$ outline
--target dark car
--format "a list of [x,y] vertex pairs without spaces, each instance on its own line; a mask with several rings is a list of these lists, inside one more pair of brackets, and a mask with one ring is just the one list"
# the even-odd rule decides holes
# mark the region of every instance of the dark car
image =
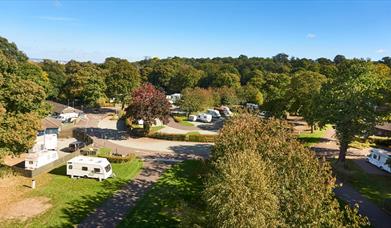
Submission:
[[86,146],[87,145],[83,142],[78,141],[76,142],[70,143],[68,147],[69,149],[69,151],[73,152],[78,150]]

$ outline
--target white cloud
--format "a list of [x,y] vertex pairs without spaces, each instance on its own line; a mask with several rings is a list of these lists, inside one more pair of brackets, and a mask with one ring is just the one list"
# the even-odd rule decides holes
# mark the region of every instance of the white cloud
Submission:
[[312,33],[308,33],[306,37],[308,39],[315,39],[317,37],[316,34]]
[[53,21],[74,21],[77,19],[73,18],[65,17],[61,17],[45,16],[42,16],[38,17],[39,19]]
[[387,51],[383,49],[380,49],[376,50],[376,52],[377,53],[381,54],[386,52]]

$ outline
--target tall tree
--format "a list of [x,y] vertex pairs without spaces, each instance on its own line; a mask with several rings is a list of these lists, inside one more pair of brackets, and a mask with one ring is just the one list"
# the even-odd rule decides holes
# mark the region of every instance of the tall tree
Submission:
[[389,111],[380,108],[389,101],[385,100],[388,96],[391,85],[382,75],[377,72],[375,66],[371,63],[361,60],[353,60],[349,61],[345,61],[339,64],[336,76],[330,80],[323,86],[320,93],[319,110],[321,122],[322,124],[330,123],[335,125],[338,141],[339,139],[340,149],[338,161],[344,163],[348,146],[352,141],[356,135],[368,135]]
[[289,95],[291,104],[290,105],[290,110],[303,116],[308,123],[311,127],[311,132],[313,132],[315,121],[316,123],[317,106],[315,97],[319,96],[320,91],[322,84],[326,82],[327,78],[323,75],[316,72],[306,71],[299,71],[292,77],[290,87],[290,91]]
[[133,89],[140,85],[141,79],[140,74],[137,68],[126,60],[119,59],[107,58],[104,64],[104,68],[107,69],[107,76],[105,81],[107,86],[106,92],[107,96],[111,98],[115,98],[116,100],[122,104],[123,109],[125,104],[130,99],[130,95]]
[[144,121],[144,129],[146,133],[149,133],[151,126],[157,118],[166,121],[169,116],[170,112],[170,104],[166,98],[165,93],[157,89],[150,83],[146,83],[132,92],[132,97],[131,101],[129,105],[126,109],[127,116],[132,118],[134,120],[140,120],[140,119]]
[[65,72],[65,67],[64,65],[57,62],[58,61],[53,61],[45,59],[41,64],[40,64],[43,70],[48,74],[48,78],[50,82],[51,86],[51,89],[49,93],[48,92],[48,97],[52,99],[64,99],[61,92],[66,82],[68,77],[66,73]]
[[307,149],[297,141],[288,124],[277,120],[262,120],[257,117],[246,114],[232,117],[224,125],[212,151],[211,162],[212,167],[211,180],[207,183],[205,196],[209,206],[209,212],[219,225],[226,227],[262,227],[267,226],[269,220],[271,227],[279,226],[284,227],[345,227],[358,227],[364,225],[368,222],[349,208],[342,208],[335,197],[333,191],[335,183],[329,164],[321,161],[314,157],[312,152]]
[[214,105],[213,97],[213,93],[212,90],[197,88],[191,89],[193,88],[187,88],[181,91],[182,96],[180,101],[179,104],[182,110],[188,113],[189,115],[194,112],[203,111],[208,108]]

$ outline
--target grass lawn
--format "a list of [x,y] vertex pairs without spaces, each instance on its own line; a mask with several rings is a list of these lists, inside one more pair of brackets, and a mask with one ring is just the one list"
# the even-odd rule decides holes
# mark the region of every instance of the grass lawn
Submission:
[[337,167],[335,163],[337,161],[333,159],[332,164],[334,168],[333,169],[337,176],[338,177],[348,182],[357,190],[363,195],[381,207],[383,207],[385,199],[391,200],[391,178],[388,176],[377,175],[369,174],[363,171],[354,161],[350,160],[346,160],[346,170],[341,167]]
[[308,132],[310,133],[304,132],[299,134],[298,139],[303,143],[305,147],[310,147],[320,142],[320,139],[325,136],[324,135],[327,130],[331,128],[331,125],[326,125],[323,129],[317,130],[312,133]]
[[72,227],[76,224],[80,223],[93,209],[97,207],[107,198],[113,195],[114,192],[138,174],[142,165],[141,161],[136,159],[128,163],[116,164],[112,163],[113,171],[117,176],[100,182],[95,179],[82,178],[78,179],[73,179],[65,175],[67,167],[63,166],[58,168],[49,173],[45,174],[43,178],[49,180],[41,186],[38,184],[37,188],[26,194],[24,198],[33,197],[45,197],[50,198],[50,203],[52,207],[42,214],[37,217],[22,222],[12,221],[6,223],[2,223],[1,227]]
[[198,224],[200,228],[205,226],[205,205],[201,199],[201,194],[203,187],[202,183],[207,171],[205,161],[197,160],[188,160],[174,166],[165,172],[163,175],[153,187],[138,203],[119,227],[176,227],[180,226],[185,227],[196,227],[195,224]]

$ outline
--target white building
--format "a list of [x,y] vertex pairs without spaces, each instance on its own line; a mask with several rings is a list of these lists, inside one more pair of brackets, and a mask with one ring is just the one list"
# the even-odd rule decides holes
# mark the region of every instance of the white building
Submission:
[[58,141],[58,134],[61,129],[61,121],[51,117],[47,117],[41,121],[42,129],[37,133],[37,137],[34,146],[30,149],[28,154],[25,160],[25,165],[26,169],[32,170],[43,166],[58,159],[57,147]]

